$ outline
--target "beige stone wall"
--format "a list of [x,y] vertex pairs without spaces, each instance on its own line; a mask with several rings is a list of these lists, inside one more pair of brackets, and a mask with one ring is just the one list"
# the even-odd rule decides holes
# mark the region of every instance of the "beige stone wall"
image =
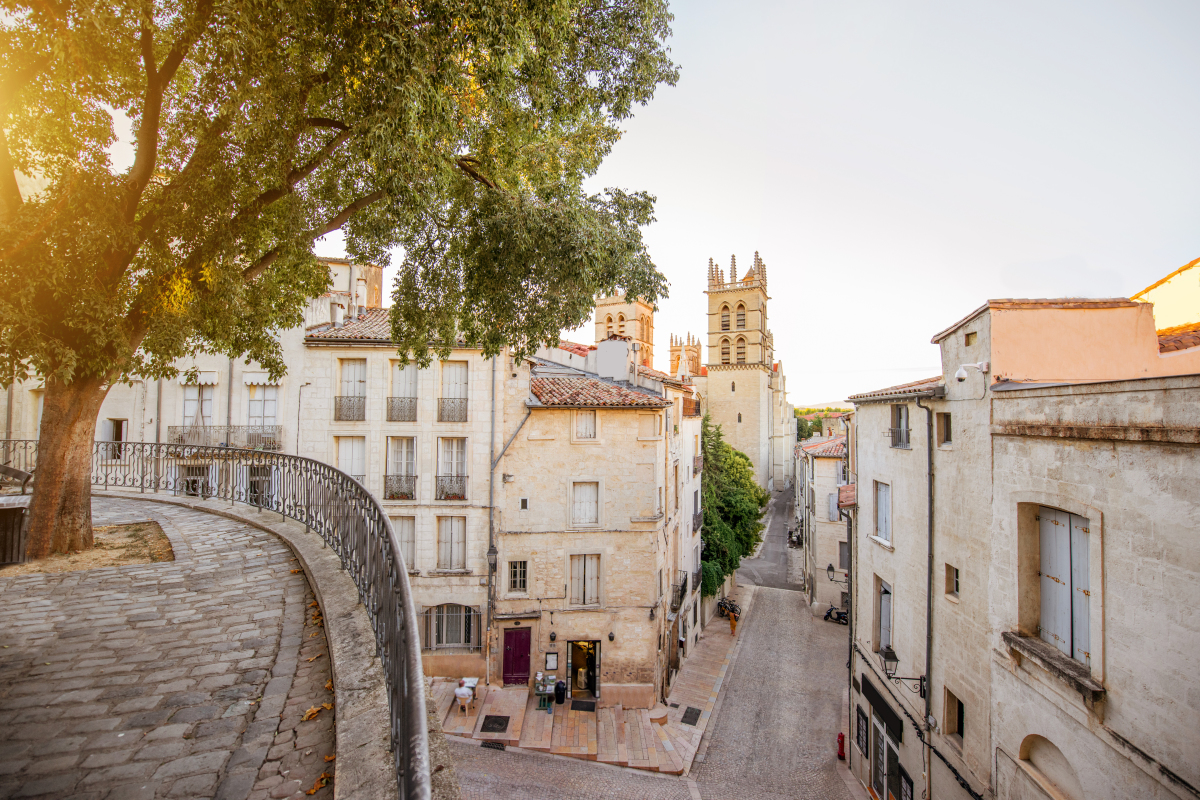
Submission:
[[[843,608],[841,593],[846,590],[845,584],[847,572],[840,569],[839,543],[848,541],[845,521],[839,518],[835,523],[828,520],[828,495],[836,496],[838,491],[837,466],[842,459],[805,455],[806,488],[811,488],[815,496],[815,505],[807,517],[804,552],[806,576],[812,576],[809,592],[811,613],[815,616],[824,614],[829,607]],[[835,576],[841,584],[828,580],[827,567],[831,563],[835,568]]]
[[771,396],[768,384],[768,373],[760,367],[749,365],[726,367],[710,365],[708,369],[706,404],[713,423],[721,426],[725,440],[736,449],[746,454],[754,465],[755,477],[761,486],[767,487],[771,476],[770,402]]

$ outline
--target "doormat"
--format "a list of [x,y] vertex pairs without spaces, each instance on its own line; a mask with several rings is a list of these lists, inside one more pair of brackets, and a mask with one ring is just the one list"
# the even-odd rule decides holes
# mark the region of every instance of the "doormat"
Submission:
[[506,732],[510,718],[509,716],[495,715],[486,715],[480,729],[481,733],[501,733]]
[[688,707],[685,712],[682,718],[682,722],[687,725],[696,726],[701,715],[701,709],[693,707]]
[[483,747],[502,751],[506,750],[506,744],[498,741],[483,741],[480,746]]
[[596,709],[596,705],[595,701],[591,701],[573,700],[571,704],[571,711],[577,711],[594,712]]
[[672,708],[678,708],[680,704],[676,703],[671,703],[668,705]]

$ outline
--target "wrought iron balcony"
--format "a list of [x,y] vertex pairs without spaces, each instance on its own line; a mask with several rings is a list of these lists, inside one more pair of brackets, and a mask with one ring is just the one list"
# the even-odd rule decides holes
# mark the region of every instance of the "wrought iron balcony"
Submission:
[[697,512],[692,515],[692,531],[698,531],[701,529],[703,522],[703,513],[702,512]]
[[683,601],[687,594],[686,578],[683,584],[677,583],[672,585],[671,589],[670,606],[672,611],[677,611],[681,608]]
[[693,468],[693,473],[699,474],[703,469],[703,462],[704,460],[702,455],[698,455],[694,457]]
[[463,398],[440,398],[439,403],[438,422],[467,422],[467,399]]
[[388,421],[416,421],[417,417],[417,398],[413,397],[389,397],[387,407],[387,417]]
[[702,568],[699,564],[694,570],[692,574],[692,589],[694,592],[700,590],[702,583]]
[[891,440],[891,446],[894,448],[910,448],[910,429],[906,428],[890,428],[889,432]]
[[443,500],[460,501],[466,499],[466,494],[467,476],[439,476],[437,478],[437,483],[436,500]]
[[339,421],[365,421],[365,396],[334,396],[334,420]]
[[682,402],[682,415],[685,417],[697,417],[701,416],[700,404],[699,400],[684,398]]
[[385,475],[384,499],[389,500],[415,500],[416,475]]
[[[244,449],[274,451],[282,450],[283,428],[279,425],[246,425],[242,426],[207,425],[203,426],[167,426],[167,444],[230,447]],[[109,445],[108,450],[115,450],[128,443],[114,443]],[[108,458],[120,458],[123,451],[120,450]]]

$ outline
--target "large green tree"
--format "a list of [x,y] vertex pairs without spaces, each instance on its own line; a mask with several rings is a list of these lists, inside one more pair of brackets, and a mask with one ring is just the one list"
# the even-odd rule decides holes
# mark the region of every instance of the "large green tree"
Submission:
[[712,426],[709,415],[702,418],[701,444],[704,461],[701,482],[703,517],[702,540],[702,597],[716,594],[722,581],[737,569],[742,558],[750,554],[762,539],[764,525],[761,519],[763,509],[769,501],[769,493],[755,482],[753,465],[748,456],[724,441],[721,426]]
[[[424,362],[460,334],[492,354],[506,344],[525,351],[586,320],[596,294],[622,291],[654,301],[665,294],[665,282],[647,254],[639,229],[652,220],[652,196],[617,190],[588,194],[582,186],[619,137],[619,122],[678,74],[665,46],[671,18],[664,0],[395,0],[2,0],[0,24],[0,377],[4,383],[36,376],[46,381],[37,474],[31,509],[31,555],[91,546],[90,453],[98,410],[109,386],[132,377],[171,377],[179,358],[206,351],[253,359],[277,376],[284,371],[277,333],[300,323],[304,301],[326,289],[328,277],[311,253],[315,239],[342,228],[351,256],[380,263],[398,246],[405,254],[393,296],[392,328],[402,353]],[[133,121],[134,157],[129,170],[115,170],[106,151],[114,141],[114,109]]]

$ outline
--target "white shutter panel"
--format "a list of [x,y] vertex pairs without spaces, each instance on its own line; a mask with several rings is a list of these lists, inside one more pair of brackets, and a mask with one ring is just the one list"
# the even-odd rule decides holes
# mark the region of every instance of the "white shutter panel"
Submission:
[[277,424],[277,411],[278,387],[274,386],[263,387],[264,397],[262,411],[262,425],[273,426]]
[[571,576],[571,604],[580,605],[584,603],[584,556],[570,556]]
[[1090,607],[1089,584],[1089,520],[1075,515],[1069,515],[1070,533],[1071,576],[1072,646],[1072,657],[1090,667]]
[[832,493],[827,496],[828,504],[828,521],[835,522],[838,520],[838,509],[837,505],[838,497],[837,493]]
[[455,517],[452,521],[453,534],[452,555],[452,564],[454,569],[465,569],[465,518],[461,517]]
[[351,473],[352,471],[353,447],[351,437],[338,437],[338,459],[337,463],[338,467],[342,472]]
[[452,519],[443,517],[438,519],[438,569],[450,569],[452,561]]
[[392,396],[409,398],[416,397],[416,364],[410,363],[402,367],[398,364],[393,364]]
[[892,596],[890,590],[885,588],[881,590],[880,603],[880,647],[892,645]]
[[1040,632],[1041,638],[1067,654],[1071,653],[1070,629],[1071,609],[1069,585],[1070,575],[1070,550],[1069,515],[1052,509],[1041,507],[1038,514],[1040,521],[1040,581],[1041,597]]
[[581,439],[594,439],[596,436],[596,412],[593,410],[581,410],[576,412],[576,438]]
[[415,517],[401,517],[396,520],[397,535],[400,541],[403,561],[405,569],[413,569],[415,561]]
[[454,474],[457,476],[466,476],[466,439],[454,439],[455,457],[454,456],[455,468]]
[[880,538],[890,542],[892,538],[891,533],[891,520],[890,485],[886,484],[877,484],[877,503],[878,535]]
[[448,399],[467,399],[467,362],[442,362],[442,397]]
[[600,555],[586,555],[586,565],[585,569],[586,583],[586,592],[585,603],[590,604],[595,604],[599,602],[598,587],[598,583],[600,560]]

